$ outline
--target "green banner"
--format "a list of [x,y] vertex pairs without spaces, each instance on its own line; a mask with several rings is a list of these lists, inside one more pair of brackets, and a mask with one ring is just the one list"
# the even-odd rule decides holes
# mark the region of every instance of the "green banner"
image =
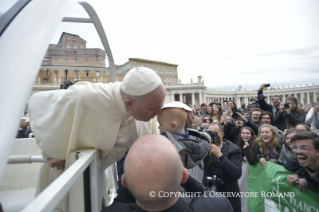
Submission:
[[299,191],[299,184],[297,184],[293,187],[290,186],[287,180],[287,176],[294,173],[288,171],[282,166],[275,164],[271,162],[267,162],[267,166],[265,170],[260,163],[249,167],[249,179],[248,184],[249,198],[248,203],[250,212],[280,212],[278,211],[287,212],[319,212],[319,194],[307,189],[307,193],[302,192],[304,191]]

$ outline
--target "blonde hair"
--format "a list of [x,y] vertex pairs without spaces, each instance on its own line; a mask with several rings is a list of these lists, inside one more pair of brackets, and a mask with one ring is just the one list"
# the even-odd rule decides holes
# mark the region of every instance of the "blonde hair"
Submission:
[[[277,152],[276,149],[276,143],[281,149],[281,145],[279,139],[279,135],[276,129],[272,125],[264,124],[266,125],[262,125],[259,130],[261,131],[262,128],[268,127],[271,131],[273,133],[273,137],[271,141],[269,143],[271,144],[267,146],[270,146],[272,148],[276,156],[279,158],[280,152]],[[267,147],[266,143],[262,140],[261,135],[255,140],[258,142],[259,146],[259,150],[260,152],[264,152],[266,157],[266,160],[269,160],[269,156],[270,156],[268,147]]]
[[187,121],[187,115],[188,117],[187,111],[183,110],[185,109],[177,108],[165,108],[161,111],[161,115],[165,115],[168,117],[166,117],[171,123],[171,121],[175,121],[177,123],[178,127],[182,127],[185,128]]

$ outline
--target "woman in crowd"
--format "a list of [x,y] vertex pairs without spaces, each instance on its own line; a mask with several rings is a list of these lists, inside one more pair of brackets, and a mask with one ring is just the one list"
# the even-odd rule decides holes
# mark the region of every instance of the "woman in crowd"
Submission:
[[279,159],[278,160],[278,164],[279,164],[283,166],[288,170],[294,172],[300,167],[299,163],[294,152],[290,147],[290,146],[292,143],[290,141],[293,136],[298,133],[303,131],[293,128],[288,130],[287,131],[285,135],[285,141],[284,146],[281,150]]
[[301,123],[299,124],[298,124],[294,127],[297,129],[304,132],[308,131],[312,131],[311,130],[306,124]]
[[214,120],[218,120],[218,124],[219,123],[221,122],[221,118],[223,113],[222,107],[218,105],[214,105],[213,108],[213,115],[212,119]]
[[[254,148],[254,141],[256,137],[254,132],[250,127],[244,126],[242,126],[239,132],[237,145],[242,149],[243,156],[242,169],[242,174],[240,178],[238,179],[238,183],[240,190],[240,192],[248,192],[248,187],[249,169],[249,165],[252,165],[256,163],[255,156],[256,152]],[[248,208],[248,198],[241,198],[242,208]]]
[[238,137],[238,144],[237,142],[238,147],[242,149],[243,155],[243,160],[247,162],[251,165],[254,165],[256,162],[255,158],[256,152],[254,148],[254,142],[256,138],[256,136],[254,132],[250,127],[244,126],[240,129],[240,131]]
[[303,109],[306,113],[307,114],[310,110],[312,108],[311,104],[306,104]]
[[213,117],[213,111],[212,106],[207,106],[206,110],[206,114],[204,115],[210,115],[208,116]]
[[286,108],[282,102],[280,105],[280,110],[274,118],[273,123],[276,126],[281,130],[284,131],[285,129],[289,129],[294,127],[298,124],[301,123],[305,123],[306,113],[304,110],[299,110],[297,107],[298,103],[297,98],[293,96],[289,96],[286,101],[288,104]]
[[267,165],[266,161],[270,161],[276,163],[277,163],[281,150],[281,144],[280,142],[278,133],[276,129],[271,125],[269,125],[265,124],[260,127],[260,135],[256,140],[255,147],[256,145],[256,161],[258,161],[262,164],[265,169]]

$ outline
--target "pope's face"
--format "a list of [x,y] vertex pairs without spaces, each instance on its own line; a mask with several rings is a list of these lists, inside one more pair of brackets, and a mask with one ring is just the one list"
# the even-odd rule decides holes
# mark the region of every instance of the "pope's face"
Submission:
[[161,108],[163,104],[165,99],[166,93],[165,89],[163,85],[162,85],[154,91],[149,94],[146,95],[133,104],[132,110],[130,112],[131,115],[136,119],[140,121],[144,121],[146,122],[153,118],[161,113]]

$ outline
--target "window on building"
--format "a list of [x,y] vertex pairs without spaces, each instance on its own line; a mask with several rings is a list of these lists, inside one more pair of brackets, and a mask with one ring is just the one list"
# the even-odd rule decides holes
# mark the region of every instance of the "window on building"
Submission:
[[108,82],[107,81],[107,78],[104,78],[104,83]]
[[74,48],[78,48],[78,46],[76,45],[74,45]]
[[78,63],[78,59],[74,59],[74,63]]
[[68,59],[65,59],[64,62],[67,63],[68,63]]
[[71,45],[67,44],[67,48],[70,48],[70,46]]
[[89,76],[89,72],[87,70],[86,72],[86,76],[88,77]]
[[99,71],[96,71],[96,76],[100,76],[100,75]]
[[79,77],[79,74],[76,70],[75,75],[75,77]]
[[73,41],[76,41],[75,37],[74,39],[73,37]]
[[95,59],[95,62],[98,63],[100,61],[97,59]]
[[43,84],[47,84],[48,83],[47,78],[43,78]]
[[88,59],[85,59],[85,63],[88,63]]
[[58,58],[55,58],[54,61],[56,64],[58,62]]
[[58,78],[58,72],[53,73],[55,74],[55,78]]
[[69,40],[69,37],[67,37],[67,40]]

